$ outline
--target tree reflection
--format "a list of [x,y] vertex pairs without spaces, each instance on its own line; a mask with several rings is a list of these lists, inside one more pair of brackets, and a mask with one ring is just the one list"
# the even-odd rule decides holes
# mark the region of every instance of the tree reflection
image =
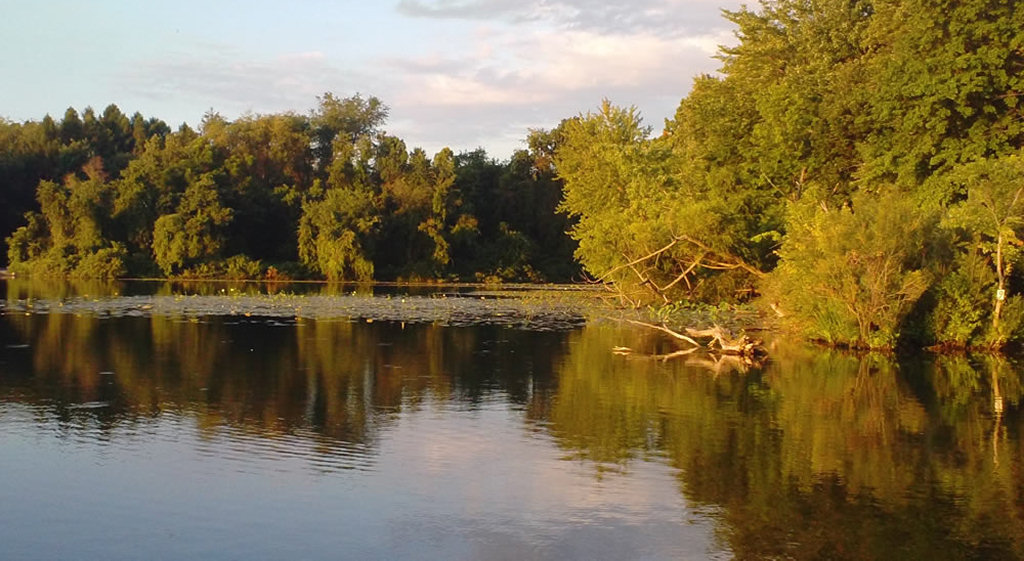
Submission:
[[182,413],[196,418],[201,429],[212,433],[225,426],[263,436],[303,433],[339,443],[374,444],[381,429],[392,423],[403,410],[417,410],[426,402],[478,404],[496,394],[524,407],[533,395],[546,392],[555,356],[562,351],[562,334],[525,332],[498,327],[457,329],[438,326],[297,319],[288,321],[229,318],[199,318],[182,315],[105,319],[81,315],[55,313],[5,316],[5,367],[0,373],[0,391],[54,410],[124,422],[166,411]]
[[941,357],[901,365],[882,355],[857,356],[797,346],[778,345],[764,369],[724,373],[695,361],[630,361],[611,355],[610,349],[634,334],[595,325],[573,335],[559,374],[559,389],[550,414],[551,431],[572,458],[593,462],[598,476],[611,468],[628,471],[630,463],[652,454],[664,454],[678,470],[682,493],[695,505],[707,507],[721,519],[720,537],[739,559],[911,559],[1024,558],[1024,494],[1020,437],[1021,370],[1006,359],[990,356],[976,359]]
[[1020,405],[1024,390],[1019,365],[1003,357],[930,356],[897,362],[882,355],[859,356],[777,343],[766,365],[725,364],[696,356],[666,361],[612,355],[611,349],[622,344],[649,354],[663,354],[669,345],[660,335],[600,322],[569,333],[540,333],[496,327],[455,328],[394,323],[169,316],[102,318],[53,313],[4,315],[0,356],[0,395],[71,425],[85,418],[102,431],[169,412],[195,419],[198,430],[212,441],[225,429],[268,439],[303,438],[320,454],[340,455],[350,448],[373,449],[404,412],[430,408],[502,406],[523,413],[528,431],[548,433],[569,459],[592,466],[597,477],[615,477],[640,461],[666,461],[677,470],[679,489],[690,505],[718,519],[718,539],[739,559],[1015,559],[1024,557],[1024,473]]

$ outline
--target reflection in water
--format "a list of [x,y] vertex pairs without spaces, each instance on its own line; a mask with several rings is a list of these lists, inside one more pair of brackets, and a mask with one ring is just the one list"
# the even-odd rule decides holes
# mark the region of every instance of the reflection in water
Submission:
[[692,504],[705,505],[720,518],[719,539],[738,559],[966,559],[1024,559],[1024,478],[1022,473],[1019,405],[1022,392],[1020,370],[1003,358],[940,358],[901,366],[882,356],[859,357],[807,348],[775,348],[772,361],[761,371],[725,374],[693,362],[626,361],[605,351],[629,336],[619,330],[591,327],[573,335],[550,412],[551,432],[571,456],[597,462],[599,472],[630,470],[637,458],[663,455],[678,470],[681,492]]
[[301,321],[293,325],[247,319],[150,317],[107,320],[72,315],[52,314],[32,317],[10,316],[5,327],[12,332],[6,344],[4,377],[7,392],[15,392],[20,401],[44,405],[60,419],[83,415],[112,423],[167,411],[194,414],[205,431],[227,427],[264,436],[307,434],[323,438],[323,444],[374,445],[378,434],[404,410],[417,410],[425,400],[448,401],[471,408],[498,391],[512,403],[525,404],[531,394],[550,385],[551,363],[561,335],[493,328],[461,329],[381,323]]
[[[665,351],[661,336],[600,323],[566,332],[536,332],[489,326],[458,328],[397,323],[170,316],[99,318],[82,314],[6,314],[0,323],[0,443],[9,459],[0,476],[18,483],[0,494],[3,504],[20,504],[18,516],[0,514],[0,537],[57,556],[132,558],[130,551],[94,541],[98,529],[63,517],[60,505],[78,499],[88,520],[116,520],[126,528],[102,527],[130,542],[140,540],[172,557],[329,558],[341,551],[359,558],[565,559],[672,558],[805,559],[1024,559],[1024,480],[1021,439],[1021,370],[1005,358],[925,357],[897,364],[884,356],[861,357],[780,344],[763,367],[716,365],[696,356],[670,362],[615,356],[609,351],[620,344],[657,353]],[[67,551],[46,538],[30,539],[32,526],[66,532]],[[168,534],[131,526],[158,519]],[[114,473],[121,483],[93,492]],[[188,535],[188,548],[171,534]],[[228,547],[216,535],[235,538]]]

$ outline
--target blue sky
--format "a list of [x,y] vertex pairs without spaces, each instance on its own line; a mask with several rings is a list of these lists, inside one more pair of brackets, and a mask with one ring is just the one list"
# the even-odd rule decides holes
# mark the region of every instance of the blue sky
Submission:
[[717,70],[716,46],[734,42],[731,26],[720,15],[721,8],[738,9],[738,0],[634,0],[628,3],[597,0],[390,0],[386,1],[298,0],[287,2],[216,0],[159,2],[140,0],[0,0],[0,116],[16,121],[63,115],[66,107],[101,109],[114,102],[125,112],[162,118],[174,127],[183,122],[195,125],[210,108],[231,119],[244,113],[307,112],[316,106],[316,96],[328,91],[342,97],[358,93],[379,97],[392,110],[385,130],[433,153],[446,145],[458,151],[484,147],[493,157],[504,158],[521,146],[529,128],[552,128],[563,118],[596,108],[604,97],[619,105],[636,105],[656,130],[672,114],[697,74]]

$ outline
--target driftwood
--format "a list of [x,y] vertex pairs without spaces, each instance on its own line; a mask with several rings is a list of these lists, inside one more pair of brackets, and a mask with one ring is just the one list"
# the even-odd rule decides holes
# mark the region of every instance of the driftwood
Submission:
[[628,347],[613,347],[613,353],[633,359],[650,360],[665,362],[672,360],[679,360],[686,366],[704,369],[717,376],[724,373],[737,372],[743,373],[747,372],[752,368],[763,366],[764,362],[764,356],[737,355],[723,354],[708,351],[703,345],[686,349],[664,354],[654,354],[636,353]]
[[[667,334],[676,339],[691,345],[691,347],[666,355],[659,355],[660,358],[680,356],[692,353],[703,347],[723,355],[752,357],[763,353],[762,341],[754,340],[743,334],[737,337],[729,333],[718,325],[705,329],[685,328],[685,334],[661,325],[634,320],[624,320],[629,323],[657,330]],[[612,350],[618,354],[625,354],[632,353],[632,350],[624,347],[617,347]],[[698,339],[707,340],[705,344],[699,343]]]
[[700,338],[709,337],[712,341],[707,345],[710,347],[717,343],[719,349],[723,354],[747,356],[756,354],[761,345],[760,341],[751,339],[744,334],[737,337],[732,336],[719,326],[716,325],[709,329],[697,330],[689,328],[686,329],[687,334],[692,337]]

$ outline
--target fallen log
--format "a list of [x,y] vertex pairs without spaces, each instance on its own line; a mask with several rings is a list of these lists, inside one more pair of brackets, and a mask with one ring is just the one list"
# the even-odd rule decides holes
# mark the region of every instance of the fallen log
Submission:
[[715,343],[723,354],[730,354],[748,356],[756,354],[761,344],[761,341],[751,339],[744,334],[742,334],[738,337],[733,336],[717,325],[711,328],[700,330],[689,328],[686,329],[687,334],[692,337],[700,338],[709,337],[712,341],[707,345],[712,348]]
[[659,330],[675,338],[689,343],[697,347],[703,346],[692,338],[672,330],[662,325],[659,325],[633,320],[626,319],[625,321],[632,324]]
[[[734,336],[718,325],[705,329],[686,328],[684,334],[662,325],[627,319],[625,321],[632,324],[657,330],[667,334],[678,340],[685,342],[693,346],[693,350],[699,347],[705,347],[725,355],[752,356],[763,354],[762,341],[751,339],[745,334]],[[708,339],[706,344],[699,343],[697,339]]]

